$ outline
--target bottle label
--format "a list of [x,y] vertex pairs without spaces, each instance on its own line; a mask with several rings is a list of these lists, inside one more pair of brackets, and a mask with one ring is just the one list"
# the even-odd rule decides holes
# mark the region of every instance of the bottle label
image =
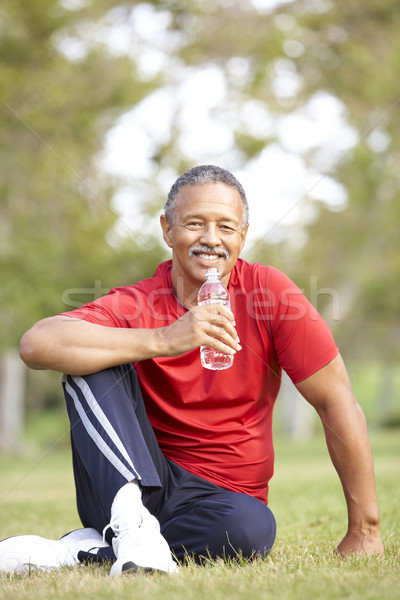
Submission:
[[230,302],[227,300],[225,300],[217,298],[212,298],[198,302],[198,305],[201,306],[215,304],[222,304],[226,306],[230,306]]

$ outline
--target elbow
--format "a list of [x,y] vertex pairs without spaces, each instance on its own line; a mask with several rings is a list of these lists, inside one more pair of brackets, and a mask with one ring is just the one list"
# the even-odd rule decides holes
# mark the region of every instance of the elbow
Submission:
[[22,360],[29,368],[34,369],[40,369],[44,367],[41,365],[40,356],[40,344],[36,330],[36,325],[25,333],[20,340],[19,353]]

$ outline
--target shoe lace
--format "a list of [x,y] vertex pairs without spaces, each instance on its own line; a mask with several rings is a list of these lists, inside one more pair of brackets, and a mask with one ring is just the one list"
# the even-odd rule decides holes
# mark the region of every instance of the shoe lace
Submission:
[[[128,531],[132,527],[132,523],[126,521],[122,521],[119,519],[113,518],[104,528],[102,532],[103,542],[107,542],[105,538],[107,531],[111,528],[115,535],[118,536],[124,531]],[[140,518],[140,522],[133,524],[138,528],[142,527],[144,520],[142,515],[138,515]]]

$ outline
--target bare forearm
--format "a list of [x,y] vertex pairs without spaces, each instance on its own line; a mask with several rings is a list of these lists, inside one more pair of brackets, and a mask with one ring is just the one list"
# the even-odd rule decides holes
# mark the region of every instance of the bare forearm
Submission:
[[329,453],[340,478],[345,496],[348,510],[349,529],[368,530],[379,528],[379,516],[377,504],[373,461],[365,418],[359,405],[355,401],[341,407],[329,408],[325,411],[321,411],[320,416],[324,427]]
[[81,375],[95,372],[114,366],[166,354],[160,330],[154,329],[127,329],[106,327],[68,317],[58,316],[40,321],[24,334],[21,340],[20,349],[21,357],[30,368],[37,369],[47,369]]
[[180,355],[202,345],[210,345],[223,352],[232,354],[240,349],[235,328],[232,323],[234,317],[230,310],[222,305],[205,307],[195,307],[170,325],[153,329],[116,328],[103,326],[65,316],[57,316],[39,321],[21,339],[20,351],[21,357],[31,369],[48,369],[78,375],[84,375],[122,364],[163,356],[175,356]]
[[346,535],[337,547],[337,551],[344,555],[355,552],[368,554],[383,553],[383,548],[379,531],[379,516],[376,496],[374,472],[372,455],[365,418],[361,408],[354,398],[345,367],[339,354],[334,360],[305,380],[297,384],[297,388],[318,412],[324,427],[329,453],[340,478],[346,500],[348,512],[348,529]]

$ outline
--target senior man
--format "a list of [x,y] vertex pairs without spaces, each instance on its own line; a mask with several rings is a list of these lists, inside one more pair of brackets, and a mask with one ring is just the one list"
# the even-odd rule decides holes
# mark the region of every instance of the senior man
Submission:
[[[272,414],[284,368],[300,392],[316,410],[324,426],[329,452],[342,484],[348,511],[348,529],[336,550],[342,553],[382,553],[372,457],[364,415],[354,398],[345,367],[326,323],[291,280],[274,268],[240,260],[248,229],[248,205],[243,187],[230,172],[208,164],[187,171],[172,186],[161,221],[164,239],[172,251],[172,260],[161,263],[151,278],[114,290],[107,295],[76,310],[39,321],[21,339],[21,356],[30,368],[62,371],[67,408],[71,423],[71,439],[78,511],[84,528],[57,541],[20,536],[0,542],[0,563],[16,565],[8,570],[22,570],[29,554],[32,565],[51,568],[86,559],[112,559],[111,575],[144,569],[175,572],[177,561],[185,556],[266,556],[273,546],[276,530],[275,519],[268,505],[268,487],[273,471]],[[231,296],[231,309],[223,305],[197,306],[197,294],[210,267],[216,267]],[[225,371],[211,371],[201,366],[198,347],[204,345],[234,356],[233,366]],[[13,553],[15,561],[7,563]]]

